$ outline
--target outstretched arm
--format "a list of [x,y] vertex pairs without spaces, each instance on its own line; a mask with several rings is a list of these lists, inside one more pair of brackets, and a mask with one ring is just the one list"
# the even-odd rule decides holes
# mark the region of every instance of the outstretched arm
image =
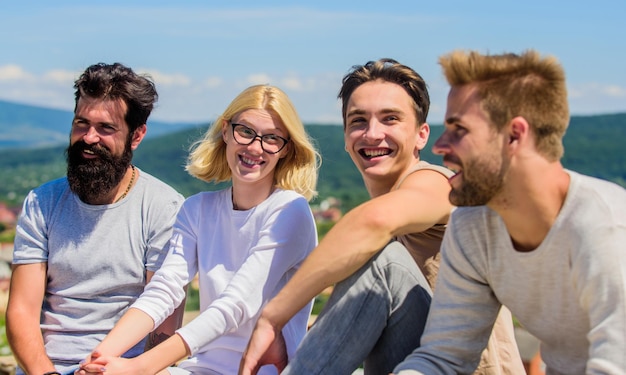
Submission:
[[[420,170],[409,175],[398,189],[370,200],[348,212],[326,235],[317,247],[307,258],[300,269],[275,298],[270,301],[263,310],[241,364],[240,373],[244,375],[253,374],[272,342],[267,333],[274,332],[277,336],[288,320],[308,302],[326,288],[346,278],[360,268],[395,236],[410,233],[421,232],[437,224],[446,223],[452,208],[448,200],[449,186],[446,176],[431,170]],[[259,327],[265,327],[262,333]]]

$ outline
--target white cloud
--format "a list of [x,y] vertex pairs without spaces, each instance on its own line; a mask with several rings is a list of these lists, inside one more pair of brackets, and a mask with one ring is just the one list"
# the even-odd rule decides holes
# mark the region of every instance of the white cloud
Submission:
[[288,78],[284,78],[281,82],[281,85],[286,89],[297,91],[302,91],[304,87],[303,88],[303,83],[298,78],[294,77],[286,77]]
[[209,88],[216,88],[220,86],[223,82],[223,80],[219,77],[210,77],[204,80],[204,82],[205,86]]
[[52,70],[44,73],[43,77],[44,81],[47,81],[70,86],[73,86],[73,82],[79,77],[80,73],[76,72],[73,72],[65,70]]
[[267,84],[271,82],[272,81],[270,76],[266,74],[262,73],[258,73],[256,74],[252,74],[247,76],[247,82],[251,85],[263,84]]
[[626,96],[626,88],[621,87],[616,85],[609,85],[603,88],[603,92],[607,95],[613,97],[622,97]]
[[152,77],[157,87],[162,85],[165,86],[189,86],[191,83],[191,79],[185,75],[179,73],[173,74],[169,74],[161,72],[157,70],[151,69],[137,69],[142,74],[147,74]]
[[35,76],[27,72],[21,67],[17,65],[10,64],[8,65],[0,66],[0,81],[27,81],[31,82],[35,80]]
[[590,83],[579,85],[574,85],[569,88],[569,96],[576,99],[580,98],[589,97],[605,96],[614,98],[618,98],[626,96],[626,88],[618,85],[612,84]]

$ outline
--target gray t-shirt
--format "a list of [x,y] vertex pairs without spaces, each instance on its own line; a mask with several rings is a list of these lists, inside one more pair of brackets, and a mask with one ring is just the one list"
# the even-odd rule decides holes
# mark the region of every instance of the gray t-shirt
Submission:
[[[77,365],[99,343],[144,289],[147,271],[157,271],[167,253],[174,220],[184,198],[171,187],[142,171],[136,184],[126,197],[119,202],[107,205],[90,205],[83,202],[70,190],[66,178],[54,180],[31,191],[26,199],[18,222],[13,259],[13,264],[48,263],[47,284],[41,315],[41,327],[47,354],[57,366]],[[132,356],[142,352],[145,343],[141,342],[126,354]]]

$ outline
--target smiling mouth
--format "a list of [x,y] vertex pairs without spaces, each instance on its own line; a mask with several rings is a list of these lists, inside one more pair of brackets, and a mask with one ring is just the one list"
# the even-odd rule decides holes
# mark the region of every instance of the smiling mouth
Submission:
[[253,167],[257,165],[261,165],[261,164],[265,163],[265,162],[261,160],[257,160],[251,159],[242,155],[240,155],[239,158],[241,162],[245,165],[249,167]]
[[392,150],[388,148],[363,148],[358,151],[359,154],[363,157],[367,159],[370,159],[391,154]]

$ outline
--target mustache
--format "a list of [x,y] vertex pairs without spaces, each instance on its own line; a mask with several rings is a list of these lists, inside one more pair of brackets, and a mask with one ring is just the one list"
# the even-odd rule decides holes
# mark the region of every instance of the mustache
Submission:
[[77,161],[82,159],[82,151],[90,151],[101,159],[111,161],[109,160],[113,160],[113,156],[109,149],[101,145],[97,144],[88,144],[81,140],[69,146],[66,151],[67,157],[71,160]]

